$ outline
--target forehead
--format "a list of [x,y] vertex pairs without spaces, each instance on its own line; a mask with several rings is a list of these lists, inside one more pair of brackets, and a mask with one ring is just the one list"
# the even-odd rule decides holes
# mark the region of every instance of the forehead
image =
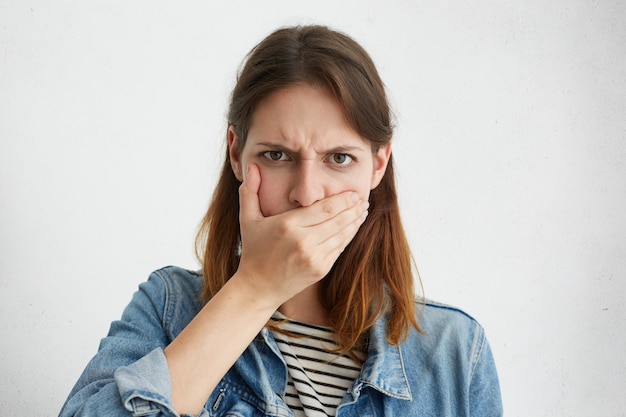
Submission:
[[325,147],[341,145],[346,146],[365,146],[370,149],[369,142],[360,136],[350,124],[340,103],[330,91],[322,87],[305,84],[297,84],[276,91],[262,100],[257,107],[253,115],[246,142],[268,142],[281,143],[289,147]]

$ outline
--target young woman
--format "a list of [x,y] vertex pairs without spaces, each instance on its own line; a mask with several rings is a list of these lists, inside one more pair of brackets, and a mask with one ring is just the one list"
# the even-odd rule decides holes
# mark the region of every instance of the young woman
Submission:
[[376,416],[498,416],[502,414],[498,380],[491,352],[479,323],[457,309],[416,299],[411,256],[400,219],[395,187],[391,147],[392,127],[384,86],[368,54],[351,38],[322,26],[282,28],[261,41],[249,54],[233,91],[228,116],[227,149],[221,175],[196,241],[203,266],[201,273],[170,267],[154,272],[136,293],[119,321],[113,322],[109,333],[75,386],[61,412],[61,416],[164,416],[187,415],[214,416]]

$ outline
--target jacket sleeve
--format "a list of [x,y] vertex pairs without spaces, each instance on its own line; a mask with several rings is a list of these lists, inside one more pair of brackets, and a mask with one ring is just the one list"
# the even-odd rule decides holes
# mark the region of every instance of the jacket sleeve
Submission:
[[[173,337],[166,328],[165,318],[167,302],[172,302],[165,279],[157,273],[153,273],[147,281],[141,285],[124,311],[121,319],[112,323],[108,335],[101,342],[98,352],[89,363],[69,395],[60,413],[60,417],[103,416],[111,417],[126,416],[177,416],[172,404],[169,372],[163,350]],[[207,415],[204,409],[199,416]]]
[[474,353],[476,358],[471,371],[469,392],[470,410],[470,416],[483,417],[499,417],[503,416],[503,410],[498,376],[492,352],[489,344],[481,327],[480,338],[480,342],[477,349]]

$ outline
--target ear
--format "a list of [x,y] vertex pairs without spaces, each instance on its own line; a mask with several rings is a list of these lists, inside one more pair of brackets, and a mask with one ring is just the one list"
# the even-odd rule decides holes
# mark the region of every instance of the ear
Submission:
[[227,136],[228,141],[229,157],[231,167],[236,178],[241,182],[243,182],[242,165],[241,160],[241,156],[239,152],[239,137],[235,131],[234,126],[230,125],[228,129]]
[[391,142],[390,142],[384,146],[379,148],[377,152],[373,156],[373,167],[371,183],[371,190],[377,187],[382,179],[386,171],[387,165],[390,158],[391,152]]

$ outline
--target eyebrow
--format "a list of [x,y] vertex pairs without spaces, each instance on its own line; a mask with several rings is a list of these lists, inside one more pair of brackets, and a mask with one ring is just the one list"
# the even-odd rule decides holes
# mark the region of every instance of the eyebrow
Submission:
[[[338,146],[319,152],[316,150],[317,153],[325,154],[342,153],[346,153],[357,152],[367,150],[363,147],[357,146]],[[296,154],[299,152],[290,148],[279,143],[267,142],[262,142],[254,144],[254,146],[271,148],[274,149],[292,154]]]

